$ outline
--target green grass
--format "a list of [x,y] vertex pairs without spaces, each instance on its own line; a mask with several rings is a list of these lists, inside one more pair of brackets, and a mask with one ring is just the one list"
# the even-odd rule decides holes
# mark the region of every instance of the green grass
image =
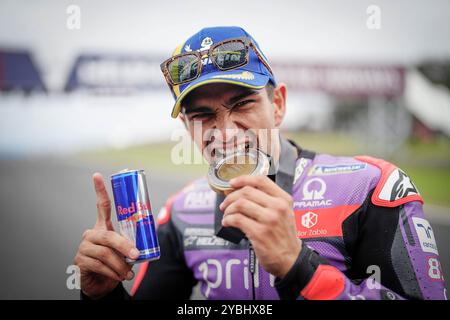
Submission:
[[320,153],[325,153],[334,155],[351,156],[362,153],[358,149],[357,142],[353,138],[348,135],[337,133],[326,133],[296,132],[285,132],[283,135],[287,138],[294,141],[303,148]]
[[426,203],[446,206],[450,207],[450,190],[449,186],[450,176],[450,168],[437,168],[415,167],[406,165],[401,167],[410,177],[419,190],[425,202]]
[[148,169],[152,172],[157,172],[166,175],[182,175],[190,177],[195,177],[206,173],[207,169],[207,164],[174,164],[171,158],[171,152],[176,143],[172,142],[163,142],[159,143],[135,146],[124,149],[107,149],[90,152],[84,152],[77,155],[75,159],[86,163],[98,165],[105,165],[111,167],[122,168],[137,168]]
[[[414,141],[409,142],[388,159],[409,174],[421,193],[426,203],[446,206],[450,207],[450,189],[448,185],[450,181],[450,139],[442,139],[427,143]],[[171,159],[171,155],[175,142],[158,143],[131,147],[126,149],[109,149],[92,152],[85,152],[77,155],[77,160],[100,166],[105,165],[120,168],[140,168],[170,176],[197,177],[205,174],[207,170],[207,164],[185,164],[175,165]],[[349,156],[363,154],[354,138],[342,134],[330,133],[290,133],[284,135],[295,141],[304,148],[320,152],[338,155],[345,155]],[[379,156],[374,154],[370,155]]]

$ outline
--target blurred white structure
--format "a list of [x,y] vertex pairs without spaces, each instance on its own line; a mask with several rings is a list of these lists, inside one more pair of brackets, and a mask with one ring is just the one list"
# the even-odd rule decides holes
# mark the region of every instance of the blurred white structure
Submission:
[[450,136],[450,91],[445,87],[441,85],[435,85],[417,70],[409,70],[406,79],[405,94],[404,92],[406,106],[410,112],[423,122],[428,127],[432,129],[441,131],[448,136]]
[[78,94],[65,95],[59,94],[24,97],[20,95],[9,95],[0,97],[1,101],[0,114],[0,156],[13,155],[57,153],[76,152],[82,150],[113,147],[118,148],[149,142],[153,142],[168,139],[172,131],[177,128],[182,128],[182,123],[169,117],[172,105],[167,103],[171,98],[168,93],[153,93],[125,96],[97,96]]

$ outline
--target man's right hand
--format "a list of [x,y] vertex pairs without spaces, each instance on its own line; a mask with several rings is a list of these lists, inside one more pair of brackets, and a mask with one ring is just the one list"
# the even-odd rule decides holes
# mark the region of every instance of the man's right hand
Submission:
[[80,268],[80,274],[81,290],[89,297],[95,299],[103,297],[114,289],[123,280],[131,280],[134,276],[131,265],[125,262],[125,257],[135,259],[139,256],[139,252],[131,241],[115,232],[111,220],[111,202],[106,189],[103,178],[100,173],[94,173],[93,179],[97,200],[97,220],[93,229],[86,230],[83,234],[82,239],[77,253],[73,262]]

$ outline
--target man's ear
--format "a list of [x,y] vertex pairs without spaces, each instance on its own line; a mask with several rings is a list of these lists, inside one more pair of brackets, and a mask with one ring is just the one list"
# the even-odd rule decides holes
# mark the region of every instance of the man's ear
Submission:
[[284,118],[286,110],[286,104],[287,88],[285,84],[283,83],[279,83],[274,89],[273,95],[274,117],[275,123],[275,127],[279,127],[281,124]]

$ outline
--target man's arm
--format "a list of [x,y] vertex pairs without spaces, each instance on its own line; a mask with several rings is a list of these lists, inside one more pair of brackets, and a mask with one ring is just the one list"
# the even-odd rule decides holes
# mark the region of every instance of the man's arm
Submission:
[[[332,266],[316,252],[304,244],[298,258],[294,265],[285,277],[277,280],[276,287],[282,299],[339,299],[343,300],[360,299],[446,299],[444,282],[433,234],[430,226],[424,217],[421,203],[417,201],[409,202],[397,207],[383,207],[372,204],[370,194],[362,208],[343,223],[344,239],[352,259],[351,269],[345,274]],[[372,276],[376,270],[380,270],[378,279]]]

